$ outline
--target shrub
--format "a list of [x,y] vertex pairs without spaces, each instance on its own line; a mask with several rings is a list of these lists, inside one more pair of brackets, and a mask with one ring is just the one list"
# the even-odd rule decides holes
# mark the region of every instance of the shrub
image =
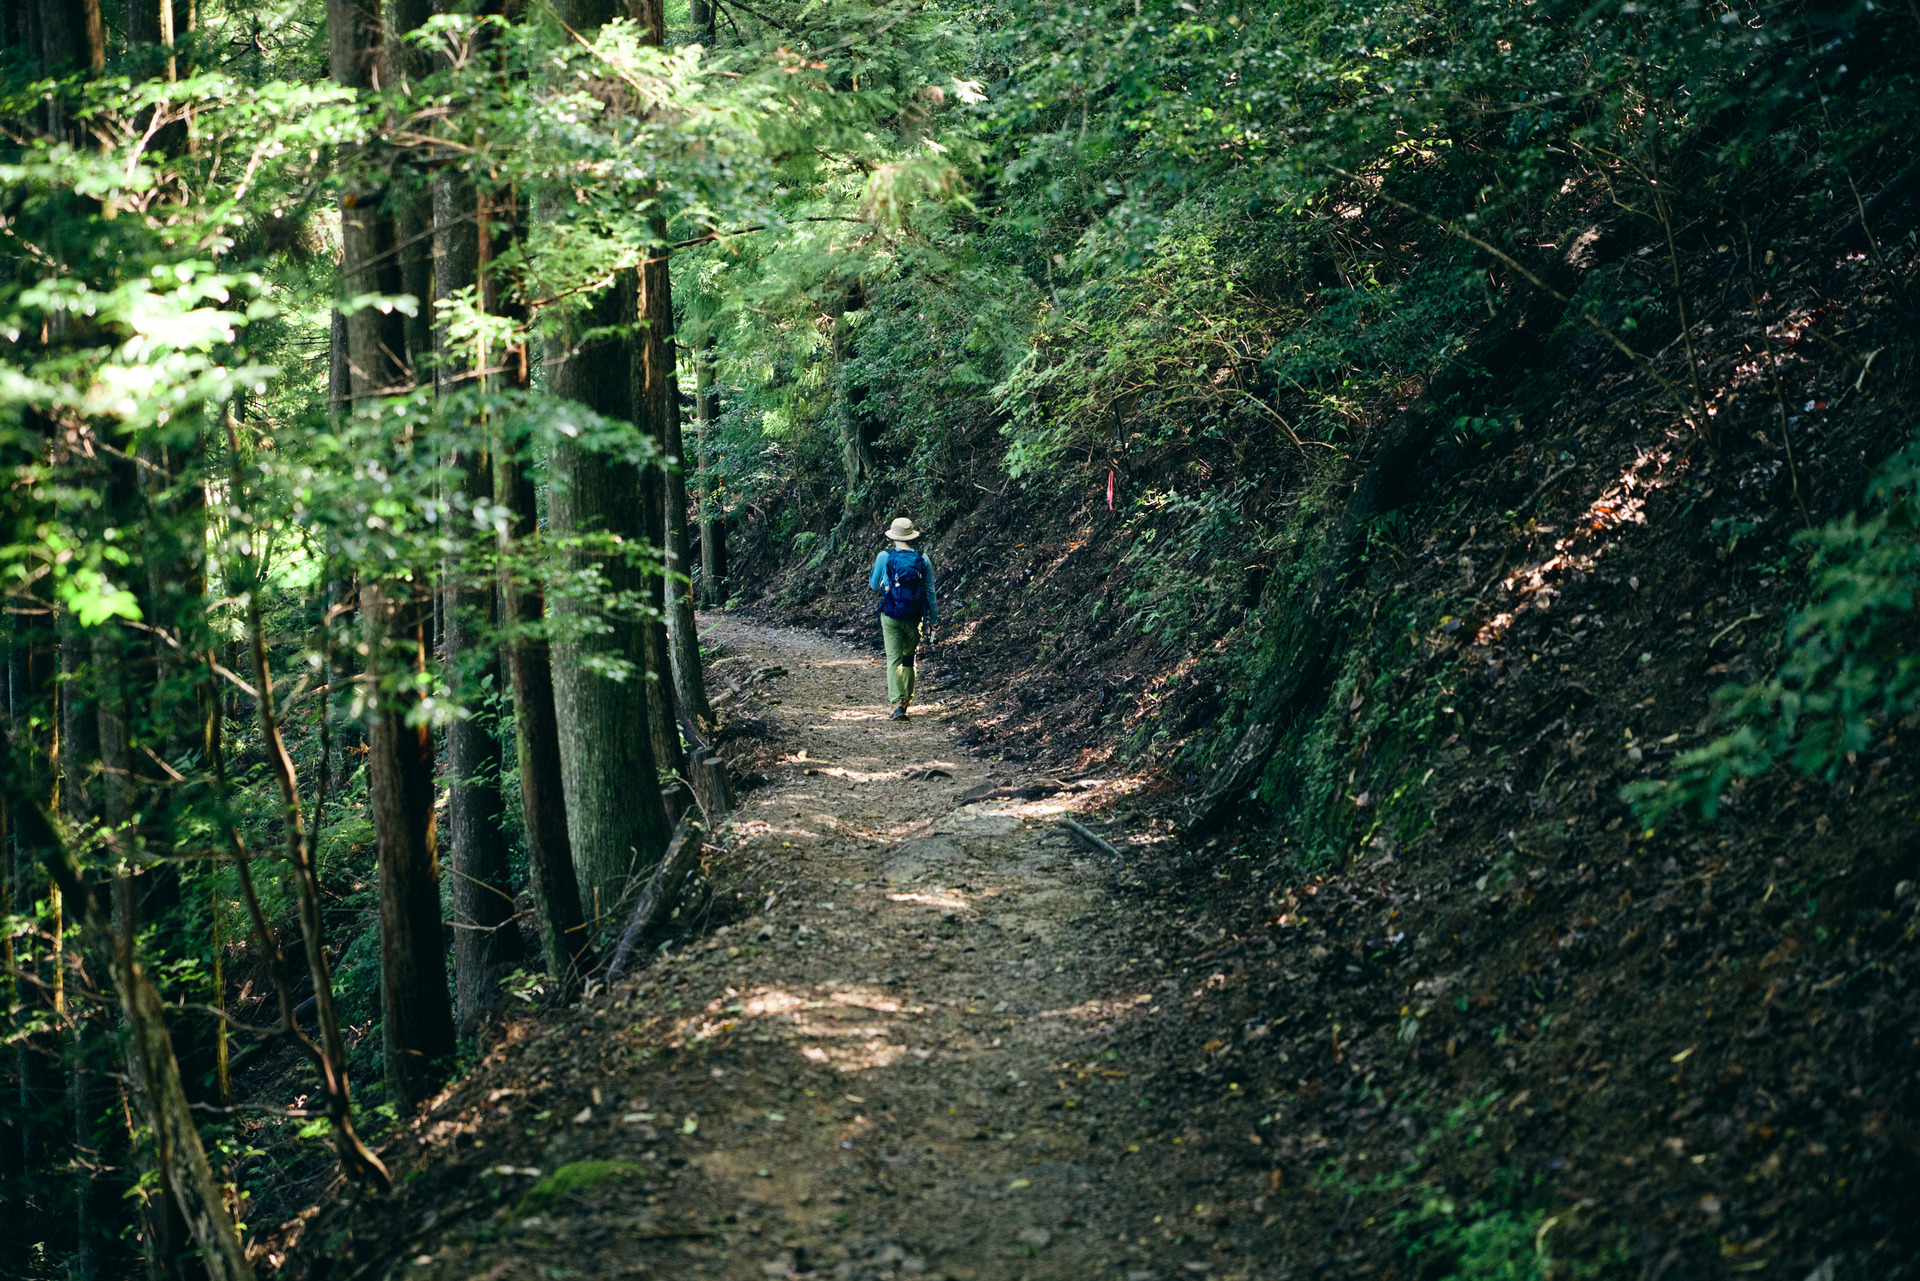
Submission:
[[1796,536],[1810,551],[1808,603],[1787,622],[1785,659],[1774,677],[1746,687],[1730,686],[1720,692],[1733,728],[1710,744],[1678,758],[1673,779],[1631,784],[1623,793],[1650,824],[1692,804],[1704,818],[1713,817],[1730,782],[1766,772],[1783,760],[1803,774],[1834,777],[1843,762],[1920,708],[1920,659],[1915,652],[1915,579],[1920,570],[1920,440],[1888,460],[1871,479],[1865,497],[1866,510]]

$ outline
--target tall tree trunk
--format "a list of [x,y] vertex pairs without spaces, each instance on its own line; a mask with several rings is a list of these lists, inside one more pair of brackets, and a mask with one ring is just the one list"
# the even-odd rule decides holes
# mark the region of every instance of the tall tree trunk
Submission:
[[[387,189],[358,181],[342,198],[342,269],[344,293],[349,297],[377,294],[390,296],[404,293],[406,284],[395,243],[396,232]],[[369,397],[405,390],[409,384],[404,364],[409,345],[406,317],[398,311],[363,306],[344,319],[347,384],[351,400],[356,405]],[[327,0],[330,63],[333,78],[341,87],[365,91],[375,87],[376,71],[384,67],[384,28],[378,0]],[[350,166],[357,157],[349,155],[342,160]]]
[[[83,71],[91,75],[105,69],[104,29],[99,0],[38,0],[36,14],[40,69],[49,76],[62,77]],[[48,135],[84,146],[84,135],[63,95],[54,92],[43,99],[43,125]]]
[[[422,592],[395,600],[381,584],[363,586],[361,606],[368,628],[369,669],[376,687],[369,731],[369,800],[376,833],[379,881],[382,970],[382,1024],[385,1070],[390,1096],[404,1116],[432,1093],[457,1045],[448,989],[434,841],[434,760],[430,726],[418,716],[417,678],[424,672],[430,607]],[[413,670],[400,670],[401,659]]]
[[697,473],[696,498],[701,549],[701,602],[708,607],[720,606],[725,600],[724,586],[727,573],[724,514],[719,479],[718,463],[713,438],[717,397],[715,389],[711,339],[703,334],[695,346],[696,394],[695,400]]
[[[641,637],[646,666],[646,688],[651,747],[656,766],[660,774],[686,777],[686,760],[676,713],[675,665],[666,613],[672,603],[664,574],[648,574],[644,583],[646,599],[652,615],[641,622]],[[650,466],[641,473],[642,509],[649,540],[666,557],[664,532],[668,523],[666,477],[660,466]],[[668,816],[676,822],[681,814],[677,807]]]
[[125,33],[128,46],[135,49],[163,48],[172,43],[172,7],[163,0],[127,0],[125,8]]
[[[547,602],[557,625],[552,665],[569,838],[582,900],[593,934],[616,928],[622,896],[661,858],[672,830],[660,795],[647,688],[643,628],[629,617],[608,617],[575,590]],[[584,310],[574,326],[556,325],[549,347],[550,391],[558,399],[574,401],[613,419],[635,423],[633,339],[639,288],[636,270],[625,269]],[[592,537],[616,540],[629,549],[646,537],[641,479],[637,466],[580,447],[563,434],[553,446],[549,467],[549,525],[556,538]],[[644,599],[642,575],[623,555],[570,550],[564,566],[571,578],[597,569],[608,592]],[[558,7],[560,18],[588,35],[617,14],[611,0],[573,0]],[[609,659],[632,665],[630,678],[617,681],[596,668]],[[581,345],[578,334],[613,326],[617,332]]]
[[501,535],[500,586],[501,618],[515,711],[515,741],[531,888],[549,974],[566,985],[578,979],[591,938],[583,914],[579,884],[571,852],[563,766],[549,643],[544,635],[543,598],[515,568],[526,541],[536,534],[534,486],[511,450],[497,441],[493,455],[496,493],[508,495],[514,521]]
[[10,37],[9,47],[17,49],[20,57],[29,63],[41,57],[41,45],[40,0],[12,0],[12,28],[9,33]]
[[325,600],[329,602],[323,614],[321,646],[324,678],[327,690],[318,713],[321,718],[321,749],[313,825],[313,845],[317,856],[327,814],[327,801],[344,793],[354,771],[353,761],[363,759],[364,727],[358,718],[351,714],[361,676],[357,655],[357,639],[362,630],[358,608],[358,583],[351,571],[329,554],[330,566],[324,580]]
[[213,1104],[219,1107],[230,1106],[233,1098],[228,1031],[226,1023],[227,1006],[224,967],[226,941],[221,914],[222,905],[218,882],[209,881],[208,899],[210,931],[209,948],[212,955],[209,996],[216,1012],[216,1023]]
[[337,308],[332,310],[330,318],[329,353],[328,408],[330,415],[339,415],[348,412],[352,397],[351,364],[346,316]]
[[[671,283],[664,222],[654,224],[656,245],[638,272],[637,331],[634,352],[634,423],[653,440],[664,465],[649,467],[642,479],[647,538],[659,549],[666,575],[649,579],[647,597],[657,615],[646,624],[650,722],[655,763],[662,771],[685,777],[687,764],[675,713],[676,702],[694,716],[699,713],[682,702],[678,677],[683,657],[674,651],[674,633],[682,633],[671,613],[685,593],[669,589],[672,573],[687,562],[684,483],[670,483],[669,471],[677,472],[680,460]],[[665,36],[664,8],[660,0],[639,0],[635,12],[644,43],[663,47]],[[681,637],[689,647],[694,643],[690,625]],[[698,653],[692,653],[691,666],[698,682]],[[702,689],[698,705],[709,715]],[[676,527],[679,535],[677,555],[673,540]]]
[[[671,297],[662,297],[656,307],[664,312],[668,328],[661,341],[662,358],[668,367],[663,408],[664,447],[668,464],[665,474],[665,528],[663,532],[667,631],[676,700],[681,711],[699,727],[710,730],[715,722],[704,682],[695,622],[690,550],[686,474],[690,463],[682,437],[677,380],[672,371],[673,346]],[[662,295],[666,293],[668,278],[666,262],[659,263]]]
[[[59,813],[67,832],[83,831],[92,826],[97,814],[93,796],[99,753],[97,713],[93,694],[90,643],[76,619],[64,610],[56,618],[58,677],[58,725],[55,759]],[[50,901],[43,980],[51,985],[47,1002],[61,1023],[69,1017],[70,960],[63,941],[65,923],[61,909],[70,905]],[[37,1103],[48,1117],[57,1114],[55,1100],[61,1092],[52,1081],[43,1079]],[[71,1100],[73,1062],[69,1060],[64,1094]]]
[[[408,370],[417,384],[426,381],[434,356],[434,308],[436,229],[435,184],[414,170],[397,169],[394,197],[398,267],[403,292],[417,299],[415,314],[403,320]],[[413,42],[401,39],[424,25],[434,12],[433,0],[387,0],[390,40],[386,47],[388,66],[381,88],[391,88],[407,99],[413,96],[412,86],[432,74],[433,54]]]
[[[514,738],[534,909],[549,974],[566,987],[579,978],[589,941],[570,847],[555,700],[542,592],[519,564],[538,531],[536,489],[520,458],[520,445],[496,430],[489,441],[494,496],[505,501],[513,516],[499,535],[496,579],[503,662],[509,675],[514,711]],[[477,208],[477,255],[482,304],[487,314],[509,317],[524,324],[527,312],[512,283],[493,265],[521,234],[521,210],[514,197],[482,190]],[[483,371],[497,367],[500,372],[486,374],[490,386],[528,391],[531,371],[524,336],[503,353],[478,352]]]
[[64,75],[77,70],[101,71],[105,64],[104,26],[99,0],[39,0],[40,55],[44,69],[51,74]]
[[[593,599],[571,589],[547,604],[558,625],[552,664],[570,846],[582,899],[594,933],[613,928],[630,879],[644,874],[664,851],[671,827],[661,798],[652,736],[643,626],[628,616],[606,617]],[[555,442],[550,460],[549,525],[556,538],[600,537],[620,540],[620,548],[604,554],[574,549],[565,554],[569,578],[598,570],[606,593],[645,598],[641,573],[621,553],[645,537],[641,474],[635,465],[583,448],[564,435]],[[595,300],[577,328],[556,336],[550,388],[556,398],[579,402],[611,418],[633,421],[630,331],[637,291],[635,272],[626,270]],[[601,337],[574,352],[573,334],[609,326],[625,327],[623,336]],[[598,669],[607,658],[632,665],[627,679],[617,680]]]
[[[492,708],[501,691],[501,664],[492,631],[495,591],[471,556],[451,556],[444,568],[447,665],[451,682],[469,711],[447,729],[456,1024],[462,1035],[472,1035],[497,997],[499,975],[524,956],[516,926],[501,784],[504,761]],[[475,186],[462,177],[445,173],[435,180],[435,299],[447,298],[478,283],[478,245]],[[470,503],[493,498],[493,474],[484,421],[470,422],[471,438],[454,461],[463,478],[463,493]],[[474,353],[454,350],[442,340],[436,381],[441,395],[453,394],[476,375]]]
[[[367,760],[370,806],[375,824],[381,907],[383,1045],[389,1093],[404,1114],[427,1097],[456,1040],[447,986],[433,838],[433,763],[431,730],[417,718],[418,683],[395,659],[416,670],[424,663],[432,596],[404,581],[361,584],[361,609],[372,691]],[[396,191],[360,185],[343,197],[342,269],[348,295],[405,293],[408,287],[392,206],[402,197]],[[404,314],[365,307],[346,317],[349,378],[354,405],[410,387],[408,356],[414,345]],[[375,87],[376,72],[389,67],[378,0],[329,0],[330,50],[334,79],[343,86],[362,90]]]
[[[98,818],[100,734],[95,658],[90,637],[71,613],[62,609],[55,624],[58,641],[58,731],[56,760],[59,810],[64,830],[71,835],[89,832]],[[84,1004],[75,1007],[69,999],[70,961],[61,944],[61,923],[51,922],[46,976],[58,985],[50,1002],[63,1021],[73,1018],[66,1031],[64,1100],[71,1117],[95,1088],[86,1076],[85,1047],[90,1022]],[[93,1191],[88,1172],[80,1170],[71,1185],[72,1216],[61,1225],[73,1235],[75,1255],[90,1264],[98,1257],[94,1241],[84,1239],[98,1234],[97,1215],[91,1214]],[[98,484],[98,472],[77,452],[68,455],[70,477],[81,488]],[[147,1223],[148,1258],[152,1258],[153,1224]]]
[[88,825],[97,813],[92,796],[95,784],[94,772],[99,756],[99,724],[90,666],[91,644],[72,614],[63,612],[56,623],[59,640],[59,738],[57,759],[60,814],[71,829]]
[[[23,857],[13,811],[36,793],[33,777],[38,758],[27,712],[30,651],[17,617],[0,618],[7,643],[5,670],[5,757],[0,759],[0,775],[8,785],[0,788],[0,837],[6,856],[6,895],[3,901],[8,911],[23,917],[30,915],[34,898],[30,866]],[[4,1135],[5,1149],[0,1155],[0,1176],[10,1182],[24,1178],[30,1168],[27,1156],[31,1132],[28,1091],[30,1052],[24,1038],[17,1040],[13,1052],[15,1080],[11,1083],[15,1107],[10,1113],[0,1108],[0,1135]],[[38,991],[22,980],[31,971],[34,952],[30,937],[10,931],[0,942],[0,959],[4,959],[7,997],[11,1008],[27,1009]],[[0,11],[5,23],[0,35],[7,45],[14,43],[15,20],[10,11]]]

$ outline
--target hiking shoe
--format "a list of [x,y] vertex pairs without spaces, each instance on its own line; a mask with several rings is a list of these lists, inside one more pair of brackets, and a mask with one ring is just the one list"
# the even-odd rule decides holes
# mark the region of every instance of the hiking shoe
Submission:
[[894,720],[903,720],[908,718],[908,714],[905,705],[897,705],[893,709],[890,715],[889,719]]

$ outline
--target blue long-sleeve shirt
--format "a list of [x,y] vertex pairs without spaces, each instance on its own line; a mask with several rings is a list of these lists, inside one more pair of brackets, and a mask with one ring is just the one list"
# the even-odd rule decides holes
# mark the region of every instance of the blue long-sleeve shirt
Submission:
[[[922,621],[925,626],[931,627],[937,624],[937,602],[933,572],[930,559],[922,552],[915,551],[922,561],[925,580],[926,611]],[[884,590],[888,587],[887,562],[894,549],[889,548],[878,553],[869,580],[870,589]]]

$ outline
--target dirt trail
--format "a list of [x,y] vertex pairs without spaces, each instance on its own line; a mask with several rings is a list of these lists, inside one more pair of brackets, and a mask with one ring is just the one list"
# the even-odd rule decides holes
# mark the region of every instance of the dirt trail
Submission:
[[[630,1276],[947,1278],[1244,1276],[1267,1270],[1226,1232],[1225,1198],[1254,1199],[1265,1176],[1245,1171],[1210,1189],[1194,1162],[1209,1135],[1164,1133],[1141,1096],[1143,1069],[1114,1048],[1121,1026],[1174,1012],[1179,984],[1131,953],[1126,916],[1109,901],[1105,870],[1056,824],[1060,814],[1124,788],[1118,781],[1038,802],[957,804],[963,791],[991,780],[986,766],[953,750],[937,700],[904,723],[888,721],[879,659],[815,634],[707,617],[702,627],[744,666],[787,670],[754,683],[783,755],[773,780],[745,797],[734,828],[735,849],[772,867],[753,915],[653,964],[637,980],[558,1018],[526,1022],[417,1127],[416,1220],[343,1245],[361,1273],[381,1249],[411,1278]],[[582,1161],[623,1162],[623,1167],[573,1167],[554,1188],[553,1173]]]

